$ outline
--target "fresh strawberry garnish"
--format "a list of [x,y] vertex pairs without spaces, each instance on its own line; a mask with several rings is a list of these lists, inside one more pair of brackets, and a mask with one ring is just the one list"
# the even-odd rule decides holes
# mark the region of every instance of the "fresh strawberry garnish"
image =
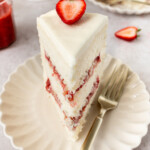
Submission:
[[86,9],[86,4],[84,0],[61,0],[57,3],[56,8],[56,10],[62,21],[67,24],[72,24],[76,22],[81,18],[84,13]]
[[129,41],[131,41],[137,38],[138,37],[137,33],[142,29],[138,29],[137,27],[131,26],[129,27],[127,27],[120,30],[115,33],[115,36],[122,39]]

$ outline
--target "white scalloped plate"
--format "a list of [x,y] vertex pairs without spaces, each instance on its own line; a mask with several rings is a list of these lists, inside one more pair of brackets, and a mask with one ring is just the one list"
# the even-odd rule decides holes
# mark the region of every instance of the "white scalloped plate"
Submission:
[[[12,74],[6,84],[5,84],[3,92],[1,96],[1,103],[0,107],[1,113],[1,120],[4,127],[6,136],[8,135],[11,141],[13,146],[19,148],[23,150],[79,150],[82,143],[84,139],[99,108],[97,104],[93,104],[91,110],[87,123],[80,137],[80,140],[76,142],[72,142],[67,139],[66,132],[60,120],[59,121],[59,116],[51,99],[48,99],[46,93],[44,89],[42,78],[42,69],[41,64],[40,55],[39,55],[29,60],[24,64],[19,67],[16,72]],[[150,108],[149,95],[147,91],[143,82],[139,78],[136,74],[131,71],[126,85],[125,90],[121,98],[121,101],[117,109],[110,112],[105,116],[104,121],[94,144],[92,150],[130,150],[136,147],[140,144],[142,138],[147,132],[147,127],[150,121]],[[115,59],[108,55],[106,56],[104,70],[105,75],[101,81],[105,81],[108,77],[113,69],[114,65],[120,65],[121,61]]]
[[125,0],[124,3],[115,5],[116,6],[111,6],[101,2],[99,2],[95,0],[89,0],[89,1],[98,6],[106,10],[116,13],[122,14],[135,15],[147,14],[150,13],[150,6],[148,5],[146,5],[138,3],[133,2],[129,3],[127,2],[130,0]]

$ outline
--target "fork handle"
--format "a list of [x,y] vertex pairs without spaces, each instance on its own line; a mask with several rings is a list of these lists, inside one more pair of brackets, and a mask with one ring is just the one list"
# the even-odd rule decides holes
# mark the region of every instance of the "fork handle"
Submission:
[[89,132],[83,144],[82,145],[81,149],[79,150],[90,150],[93,143],[95,139],[99,129],[102,123],[103,119],[103,115],[101,115],[99,114],[95,119],[91,128],[89,131]]

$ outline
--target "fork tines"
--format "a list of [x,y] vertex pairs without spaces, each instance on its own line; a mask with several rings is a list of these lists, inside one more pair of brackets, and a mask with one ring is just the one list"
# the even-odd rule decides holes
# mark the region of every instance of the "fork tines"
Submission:
[[112,100],[117,101],[122,94],[124,87],[125,84],[127,80],[128,74],[128,70],[127,66],[123,65],[121,65],[117,68],[116,66],[111,76],[106,83],[104,87],[106,87],[102,90],[101,95],[107,98],[108,99]]

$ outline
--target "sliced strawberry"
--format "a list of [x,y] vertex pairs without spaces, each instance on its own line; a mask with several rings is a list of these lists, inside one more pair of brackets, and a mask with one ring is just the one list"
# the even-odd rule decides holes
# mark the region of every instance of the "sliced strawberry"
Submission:
[[62,21],[67,24],[72,24],[76,22],[81,18],[84,13],[86,9],[86,4],[84,0],[61,0],[57,3],[56,8],[56,10]]
[[137,38],[138,37],[137,33],[142,29],[138,29],[138,28],[134,26],[131,26],[124,28],[116,32],[115,35],[116,37],[129,41],[131,41]]

